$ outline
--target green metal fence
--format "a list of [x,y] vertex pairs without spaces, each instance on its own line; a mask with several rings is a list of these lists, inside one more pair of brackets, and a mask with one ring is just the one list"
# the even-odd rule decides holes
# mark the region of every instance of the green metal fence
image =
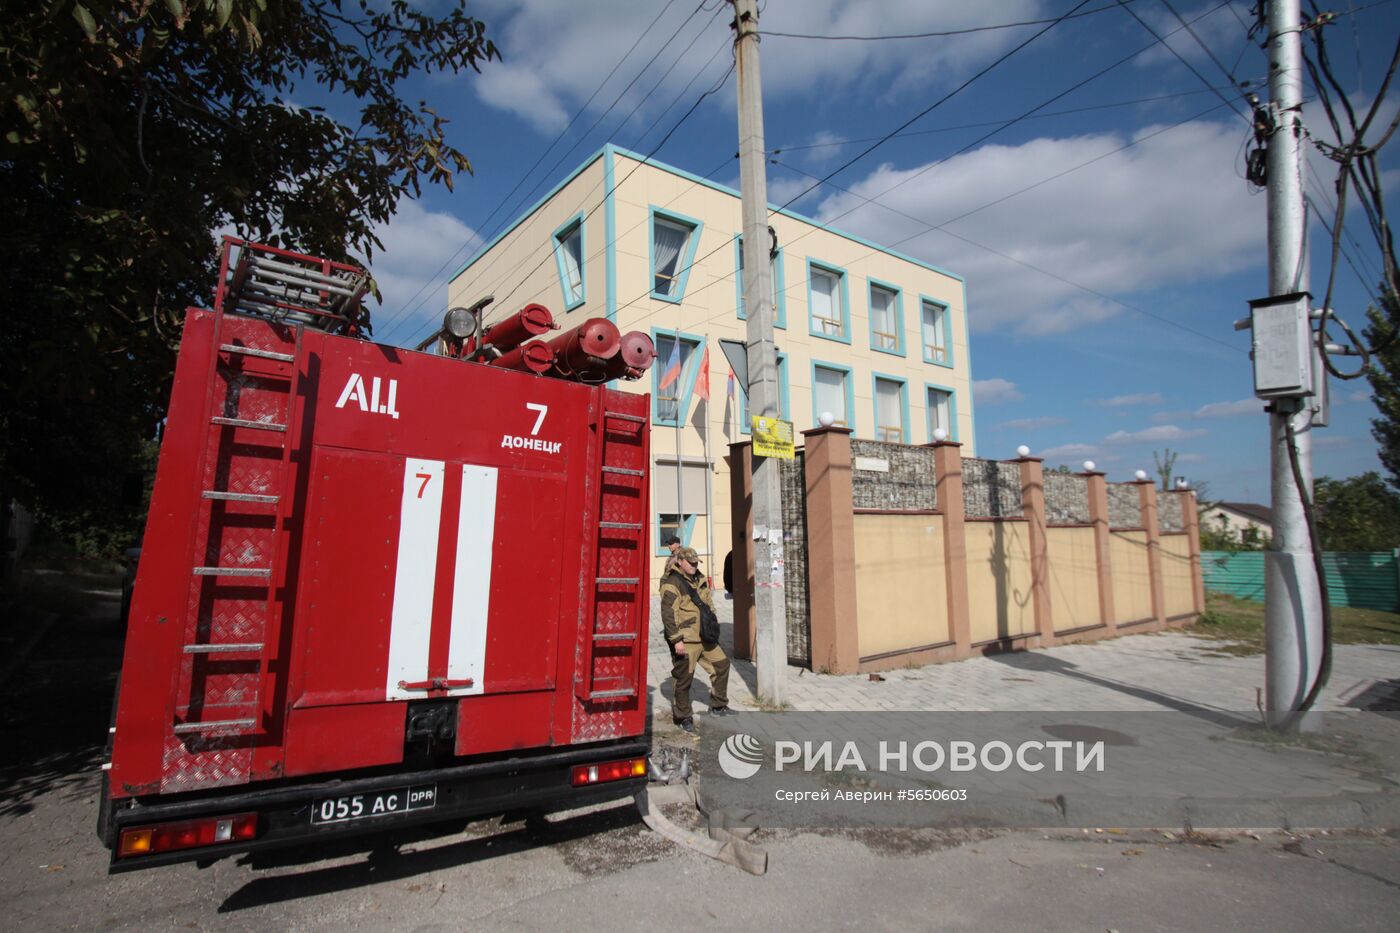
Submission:
[[[1400,611],[1400,567],[1396,566],[1400,551],[1386,552],[1325,552],[1323,558],[1331,605],[1341,607],[1353,607]],[[1258,601],[1264,600],[1264,552],[1234,552],[1206,551],[1201,553],[1204,583],[1207,590]]]

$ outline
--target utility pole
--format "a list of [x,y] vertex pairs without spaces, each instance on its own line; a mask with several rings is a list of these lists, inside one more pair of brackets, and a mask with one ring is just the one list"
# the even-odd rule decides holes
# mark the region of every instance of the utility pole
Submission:
[[[1269,410],[1273,539],[1266,556],[1266,717],[1271,728],[1289,724],[1318,675],[1323,645],[1321,597],[1311,555],[1312,544],[1289,453],[1290,425],[1307,496],[1312,499],[1311,404],[1307,397],[1275,398]],[[1302,122],[1303,70],[1299,0],[1266,0],[1270,74],[1270,132],[1267,145],[1268,278],[1271,297],[1307,292],[1310,286],[1302,165],[1303,126]],[[1313,363],[1313,383],[1326,378],[1326,373]],[[1310,321],[1305,317],[1302,325],[1310,329]]]
[[[747,392],[752,415],[775,418],[781,413],[773,328],[772,288],[767,215],[766,166],[759,59],[758,12],[756,0],[730,0],[735,9],[735,42],[737,77],[744,272],[744,304],[747,314],[746,344],[748,376]],[[783,545],[770,543],[767,534],[760,534],[753,543],[757,687],[759,701],[779,707],[784,700],[787,659],[786,616],[782,571]],[[783,529],[779,463],[768,457],[752,457],[752,517],[755,529]]]

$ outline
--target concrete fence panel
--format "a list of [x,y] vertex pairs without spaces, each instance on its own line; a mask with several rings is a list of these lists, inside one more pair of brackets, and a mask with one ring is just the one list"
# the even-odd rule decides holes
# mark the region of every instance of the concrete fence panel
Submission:
[[944,593],[944,538],[941,515],[886,515],[866,513],[855,516],[855,550],[859,655],[862,662],[948,645],[952,642]]
[[1155,620],[1152,593],[1147,531],[1113,531],[1110,546],[1115,600],[1118,626],[1128,625]]
[[1099,576],[1094,530],[1090,527],[1050,527],[1047,535],[1051,613],[1055,632],[1062,633],[1084,630],[1100,625]]
[[1167,620],[1175,620],[1187,617],[1196,612],[1192,581],[1192,557],[1189,537],[1183,532],[1163,534],[1161,538],[1161,557],[1165,603],[1164,610]]
[[1013,520],[983,520],[966,523],[968,586],[971,642],[975,646],[1006,639],[1015,639],[1035,633],[1035,625],[1031,593],[1032,579],[1028,528],[1026,522]]

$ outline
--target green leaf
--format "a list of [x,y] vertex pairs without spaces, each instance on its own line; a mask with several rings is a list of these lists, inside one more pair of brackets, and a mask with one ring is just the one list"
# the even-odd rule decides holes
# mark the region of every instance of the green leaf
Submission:
[[231,15],[233,6],[233,0],[217,0],[216,9],[216,23],[219,28],[223,28],[227,23]]
[[166,0],[166,5],[171,14],[177,18],[177,20],[182,20],[185,15],[185,9],[182,0]]
[[95,20],[86,7],[79,3],[74,5],[73,12],[73,16],[89,39],[93,39],[96,37],[97,27]]

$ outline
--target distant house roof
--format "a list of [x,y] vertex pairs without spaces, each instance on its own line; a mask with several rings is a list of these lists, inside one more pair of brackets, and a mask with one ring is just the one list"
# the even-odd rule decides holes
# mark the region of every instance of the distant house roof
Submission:
[[1272,524],[1272,518],[1271,507],[1255,503],[1227,502],[1216,502],[1214,507],[1232,512],[1250,520],[1266,524]]

